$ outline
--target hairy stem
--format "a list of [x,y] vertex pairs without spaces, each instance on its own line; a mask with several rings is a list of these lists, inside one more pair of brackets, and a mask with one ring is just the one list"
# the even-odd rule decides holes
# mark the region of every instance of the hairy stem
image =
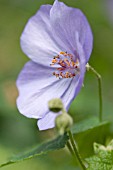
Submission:
[[[98,81],[98,85],[99,95],[99,120],[101,123],[102,119],[102,84],[101,75],[92,67],[88,64],[88,69],[92,71],[96,76]],[[87,67],[87,66],[86,65],[86,67]]]
[[74,152],[71,145],[69,139],[66,144],[66,145],[72,156],[74,156]]
[[85,170],[86,170],[86,168],[80,155],[76,144],[74,140],[73,136],[70,130],[68,132],[71,144],[73,148],[74,154],[76,157],[78,161],[81,166],[82,169]]

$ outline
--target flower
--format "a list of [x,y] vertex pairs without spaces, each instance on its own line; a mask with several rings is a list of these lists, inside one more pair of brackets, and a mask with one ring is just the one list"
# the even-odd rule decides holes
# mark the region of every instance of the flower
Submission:
[[53,5],[42,5],[38,11],[34,16],[30,18],[22,34],[21,39],[21,46],[23,51],[32,61],[27,62],[21,72],[17,80],[17,86],[19,93],[17,100],[17,106],[21,114],[25,115],[26,117],[38,119],[38,126],[40,130],[43,130],[55,127],[55,119],[57,115],[49,110],[48,105],[48,101],[54,98],[61,98],[67,111],[69,108],[71,101],[76,97],[82,86],[85,72],[85,66],[88,61],[92,51],[93,38],[91,30],[88,21],[84,15],[79,9],[73,8],[67,6],[63,3],[56,0]]

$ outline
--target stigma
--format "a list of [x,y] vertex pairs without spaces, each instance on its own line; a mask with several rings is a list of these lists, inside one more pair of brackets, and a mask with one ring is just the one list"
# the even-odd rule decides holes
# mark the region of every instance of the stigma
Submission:
[[73,55],[66,52],[61,51],[57,56],[54,56],[50,65],[50,66],[54,67],[55,65],[55,71],[53,73],[54,76],[56,76],[56,78],[73,78],[78,74],[80,73],[79,62],[78,58],[75,60]]

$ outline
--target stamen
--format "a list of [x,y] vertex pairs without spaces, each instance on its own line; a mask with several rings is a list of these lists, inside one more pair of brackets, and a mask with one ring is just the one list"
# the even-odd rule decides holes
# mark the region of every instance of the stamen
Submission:
[[56,58],[52,60],[52,63],[55,63],[53,64],[57,63],[57,59]]
[[66,52],[61,51],[59,54],[59,55],[53,57],[52,62],[50,65],[50,66],[54,66],[55,65],[59,67],[56,68],[56,72],[53,72],[53,75],[57,77],[55,78],[72,78],[76,76],[77,73],[78,75],[80,71],[79,66],[79,61],[78,59],[74,60],[74,56],[71,54],[69,54]]

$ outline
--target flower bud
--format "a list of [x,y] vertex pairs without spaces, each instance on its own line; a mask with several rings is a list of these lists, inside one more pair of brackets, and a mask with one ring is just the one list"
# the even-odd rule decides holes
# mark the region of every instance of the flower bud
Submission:
[[62,135],[72,126],[73,122],[73,120],[71,116],[69,115],[67,114],[69,113],[64,112],[63,113],[57,116],[55,120],[56,127],[60,135]]
[[57,113],[58,112],[62,110],[63,108],[63,104],[61,100],[62,99],[56,98],[51,100],[48,102],[48,104],[49,110]]

